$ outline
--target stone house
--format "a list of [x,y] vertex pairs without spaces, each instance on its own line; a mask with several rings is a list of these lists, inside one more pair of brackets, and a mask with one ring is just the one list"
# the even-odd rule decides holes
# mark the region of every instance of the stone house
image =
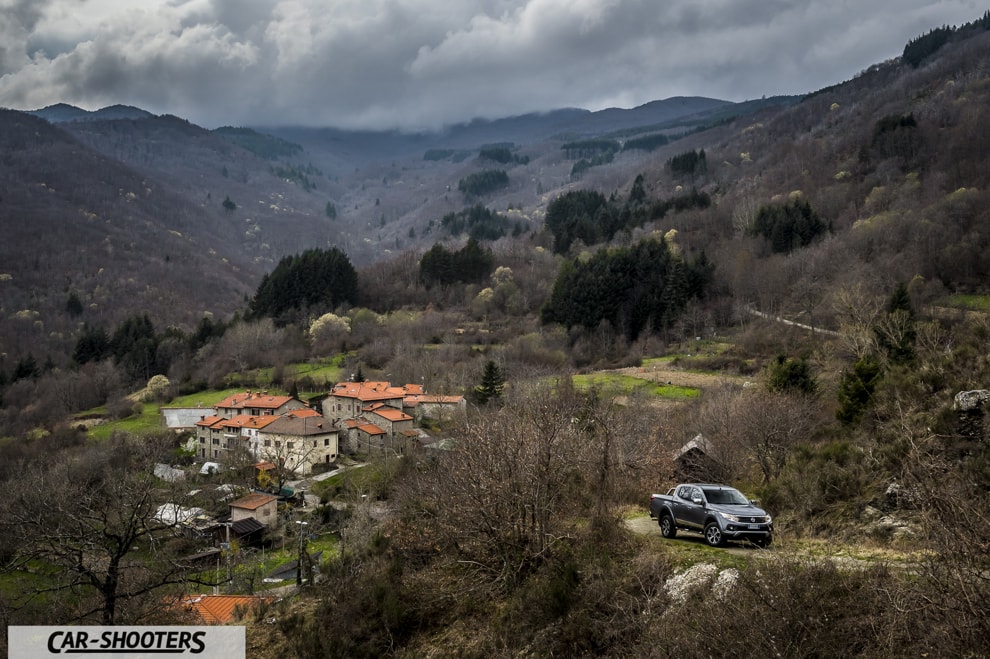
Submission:
[[250,447],[255,459],[277,462],[289,470],[301,475],[311,474],[315,465],[329,465],[335,462],[339,453],[339,429],[313,410],[301,410],[287,413],[276,418],[265,426],[251,442]]
[[388,435],[382,428],[363,419],[348,419],[343,423],[348,430],[347,439],[347,450],[354,454],[361,454],[384,453],[387,447],[391,448]]
[[281,415],[290,411],[306,408],[305,403],[295,397],[280,395],[269,395],[267,391],[253,392],[249,390],[247,392],[230,395],[215,406],[216,415],[228,418],[243,414],[253,416]]
[[257,441],[259,431],[280,417],[272,415],[258,416],[241,414],[229,418],[217,415],[206,416],[196,423],[196,437],[194,443],[197,456],[203,459],[220,460],[229,459],[237,449],[249,450],[252,441]]
[[419,404],[425,395],[421,386],[416,384],[394,386],[387,382],[342,382],[335,385],[322,402],[323,416],[342,429],[341,450],[354,454],[389,453],[405,453],[409,439],[409,433],[414,430],[415,418],[407,412]]
[[389,437],[394,437],[398,434],[404,431],[412,429],[414,421],[413,417],[398,409],[381,405],[376,405],[366,410],[365,418],[372,423],[384,430]]
[[278,522],[277,509],[277,496],[260,492],[253,492],[229,503],[230,515],[230,521],[235,524],[248,518],[252,518],[269,529],[275,528]]
[[332,422],[339,422],[345,419],[356,418],[362,415],[365,409],[377,404],[386,406],[401,410],[403,398],[407,395],[405,387],[392,387],[388,382],[342,382],[335,385],[323,402],[323,415]]

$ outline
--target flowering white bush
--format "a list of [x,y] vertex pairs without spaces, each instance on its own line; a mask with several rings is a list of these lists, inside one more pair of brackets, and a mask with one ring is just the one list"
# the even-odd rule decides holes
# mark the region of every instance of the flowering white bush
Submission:
[[699,563],[675,575],[666,581],[664,585],[664,590],[676,604],[684,604],[689,596],[702,588],[710,588],[718,600],[724,599],[733,588],[739,577],[738,571],[732,568],[719,571],[716,565],[712,563]]

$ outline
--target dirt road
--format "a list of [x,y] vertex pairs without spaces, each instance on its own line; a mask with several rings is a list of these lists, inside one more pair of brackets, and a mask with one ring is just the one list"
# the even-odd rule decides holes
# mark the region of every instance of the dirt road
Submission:
[[[661,538],[660,530],[656,520],[646,515],[625,519],[626,527],[637,534],[654,536]],[[720,549],[732,554],[751,556],[765,551],[746,544],[734,544],[730,543]],[[687,545],[695,544],[707,546],[704,539],[701,535],[682,531],[675,539],[665,540],[663,542],[680,543]]]

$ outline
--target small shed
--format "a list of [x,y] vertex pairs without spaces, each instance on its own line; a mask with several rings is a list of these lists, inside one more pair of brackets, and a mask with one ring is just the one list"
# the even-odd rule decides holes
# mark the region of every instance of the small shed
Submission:
[[676,479],[681,482],[704,482],[714,480],[720,480],[717,461],[712,457],[713,448],[709,440],[699,433],[675,452],[674,458]]

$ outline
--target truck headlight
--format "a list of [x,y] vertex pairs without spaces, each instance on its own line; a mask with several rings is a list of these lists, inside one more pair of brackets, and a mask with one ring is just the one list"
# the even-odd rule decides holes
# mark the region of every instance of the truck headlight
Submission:
[[718,514],[725,519],[734,522],[740,522],[739,516],[723,512],[719,512]]

